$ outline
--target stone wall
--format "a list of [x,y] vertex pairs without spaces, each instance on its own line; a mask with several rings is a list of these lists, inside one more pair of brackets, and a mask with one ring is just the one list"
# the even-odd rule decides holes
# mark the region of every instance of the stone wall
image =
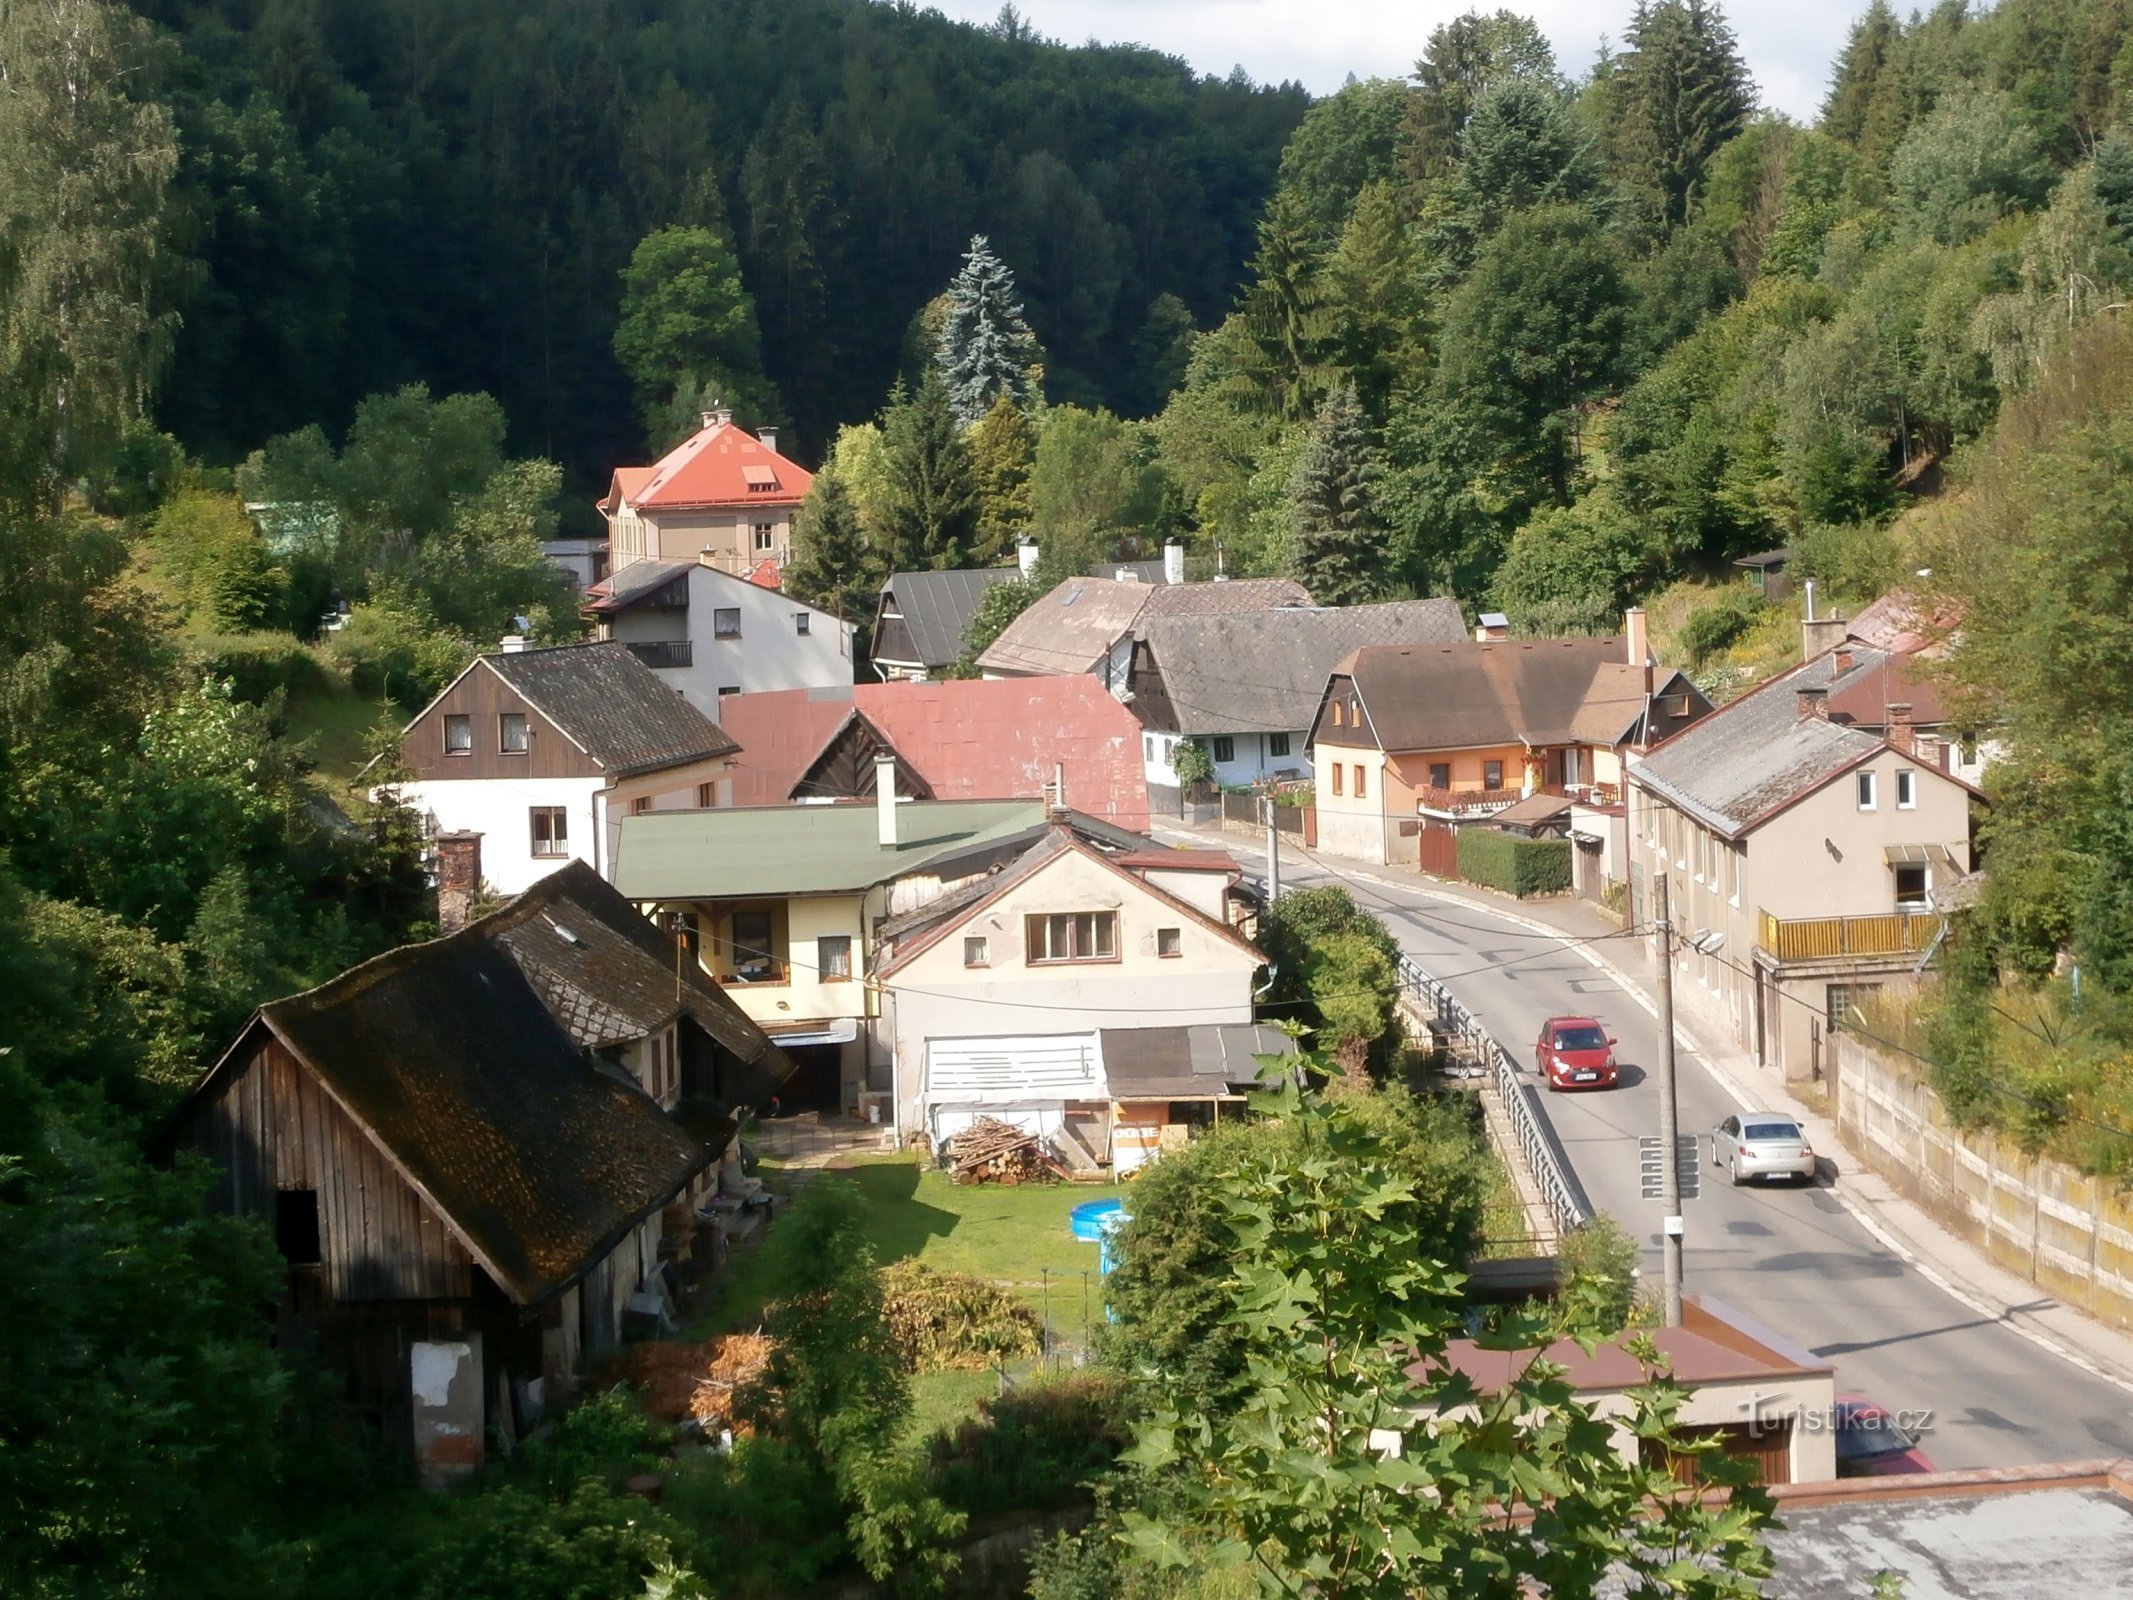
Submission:
[[2133,1328],[2133,1198],[2109,1180],[2087,1178],[2059,1162],[2029,1158],[2016,1144],[1987,1132],[1957,1131],[1932,1089],[1904,1065],[1848,1034],[1838,1034],[1833,1087],[1840,1136],[1853,1152],[1944,1226],[2055,1297],[2118,1327]]

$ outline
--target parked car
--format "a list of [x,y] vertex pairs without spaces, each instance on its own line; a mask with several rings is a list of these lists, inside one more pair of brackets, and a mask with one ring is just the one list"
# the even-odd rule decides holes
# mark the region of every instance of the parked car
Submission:
[[1728,1117],[1717,1126],[1712,1135],[1712,1163],[1726,1168],[1734,1185],[1758,1178],[1783,1177],[1812,1182],[1816,1174],[1816,1157],[1804,1132],[1794,1119],[1782,1113],[1752,1112]]
[[1835,1397],[1837,1474],[1840,1478],[1928,1473],[1938,1470],[1918,1447],[1918,1441],[1893,1414],[1861,1395],[1848,1394]]
[[1618,1069],[1611,1050],[1616,1042],[1594,1017],[1567,1016],[1552,1018],[1543,1024],[1535,1048],[1536,1065],[1551,1090],[1610,1087],[1618,1082]]

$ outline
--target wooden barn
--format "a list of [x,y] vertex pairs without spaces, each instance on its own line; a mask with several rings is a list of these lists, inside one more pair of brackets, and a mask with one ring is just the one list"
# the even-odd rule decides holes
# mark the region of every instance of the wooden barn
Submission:
[[[265,1222],[288,1266],[278,1337],[314,1348],[339,1375],[358,1413],[411,1450],[424,1480],[439,1482],[479,1465],[489,1432],[528,1428],[583,1363],[616,1347],[630,1297],[662,1281],[663,1211],[705,1177],[733,1123],[722,1112],[771,1093],[790,1066],[715,986],[675,976],[670,941],[586,868],[573,867],[459,933],[378,956],[316,989],[263,1006],[181,1107],[165,1132],[164,1148],[202,1154],[218,1168],[217,1204]],[[691,1088],[719,1104],[691,1105]]]

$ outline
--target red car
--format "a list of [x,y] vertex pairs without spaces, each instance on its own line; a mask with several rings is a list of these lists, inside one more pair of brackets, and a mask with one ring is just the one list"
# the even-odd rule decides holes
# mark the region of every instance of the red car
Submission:
[[1835,1397],[1837,1471],[1839,1478],[1930,1473],[1938,1470],[1918,1447],[1918,1438],[1903,1425],[1903,1419],[1861,1395],[1847,1394]]
[[1591,1017],[1566,1016],[1549,1019],[1542,1027],[1535,1049],[1536,1064],[1551,1090],[1611,1087],[1617,1083],[1618,1069],[1611,1050],[1616,1041]]

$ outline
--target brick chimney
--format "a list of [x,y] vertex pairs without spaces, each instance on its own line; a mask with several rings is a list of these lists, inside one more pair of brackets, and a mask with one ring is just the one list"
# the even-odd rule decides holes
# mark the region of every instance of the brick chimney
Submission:
[[1916,732],[1913,717],[1913,706],[1909,703],[1891,703],[1887,708],[1887,741],[1895,749],[1908,756],[1916,756]]
[[1816,686],[1797,688],[1797,720],[1827,719],[1827,687]]
[[479,891],[482,879],[481,832],[454,831],[435,834],[438,921],[441,933],[454,933],[467,924],[471,905]]
[[1833,654],[1833,667],[1836,674],[1850,673],[1854,664],[1854,654],[1848,642],[1837,647]]

